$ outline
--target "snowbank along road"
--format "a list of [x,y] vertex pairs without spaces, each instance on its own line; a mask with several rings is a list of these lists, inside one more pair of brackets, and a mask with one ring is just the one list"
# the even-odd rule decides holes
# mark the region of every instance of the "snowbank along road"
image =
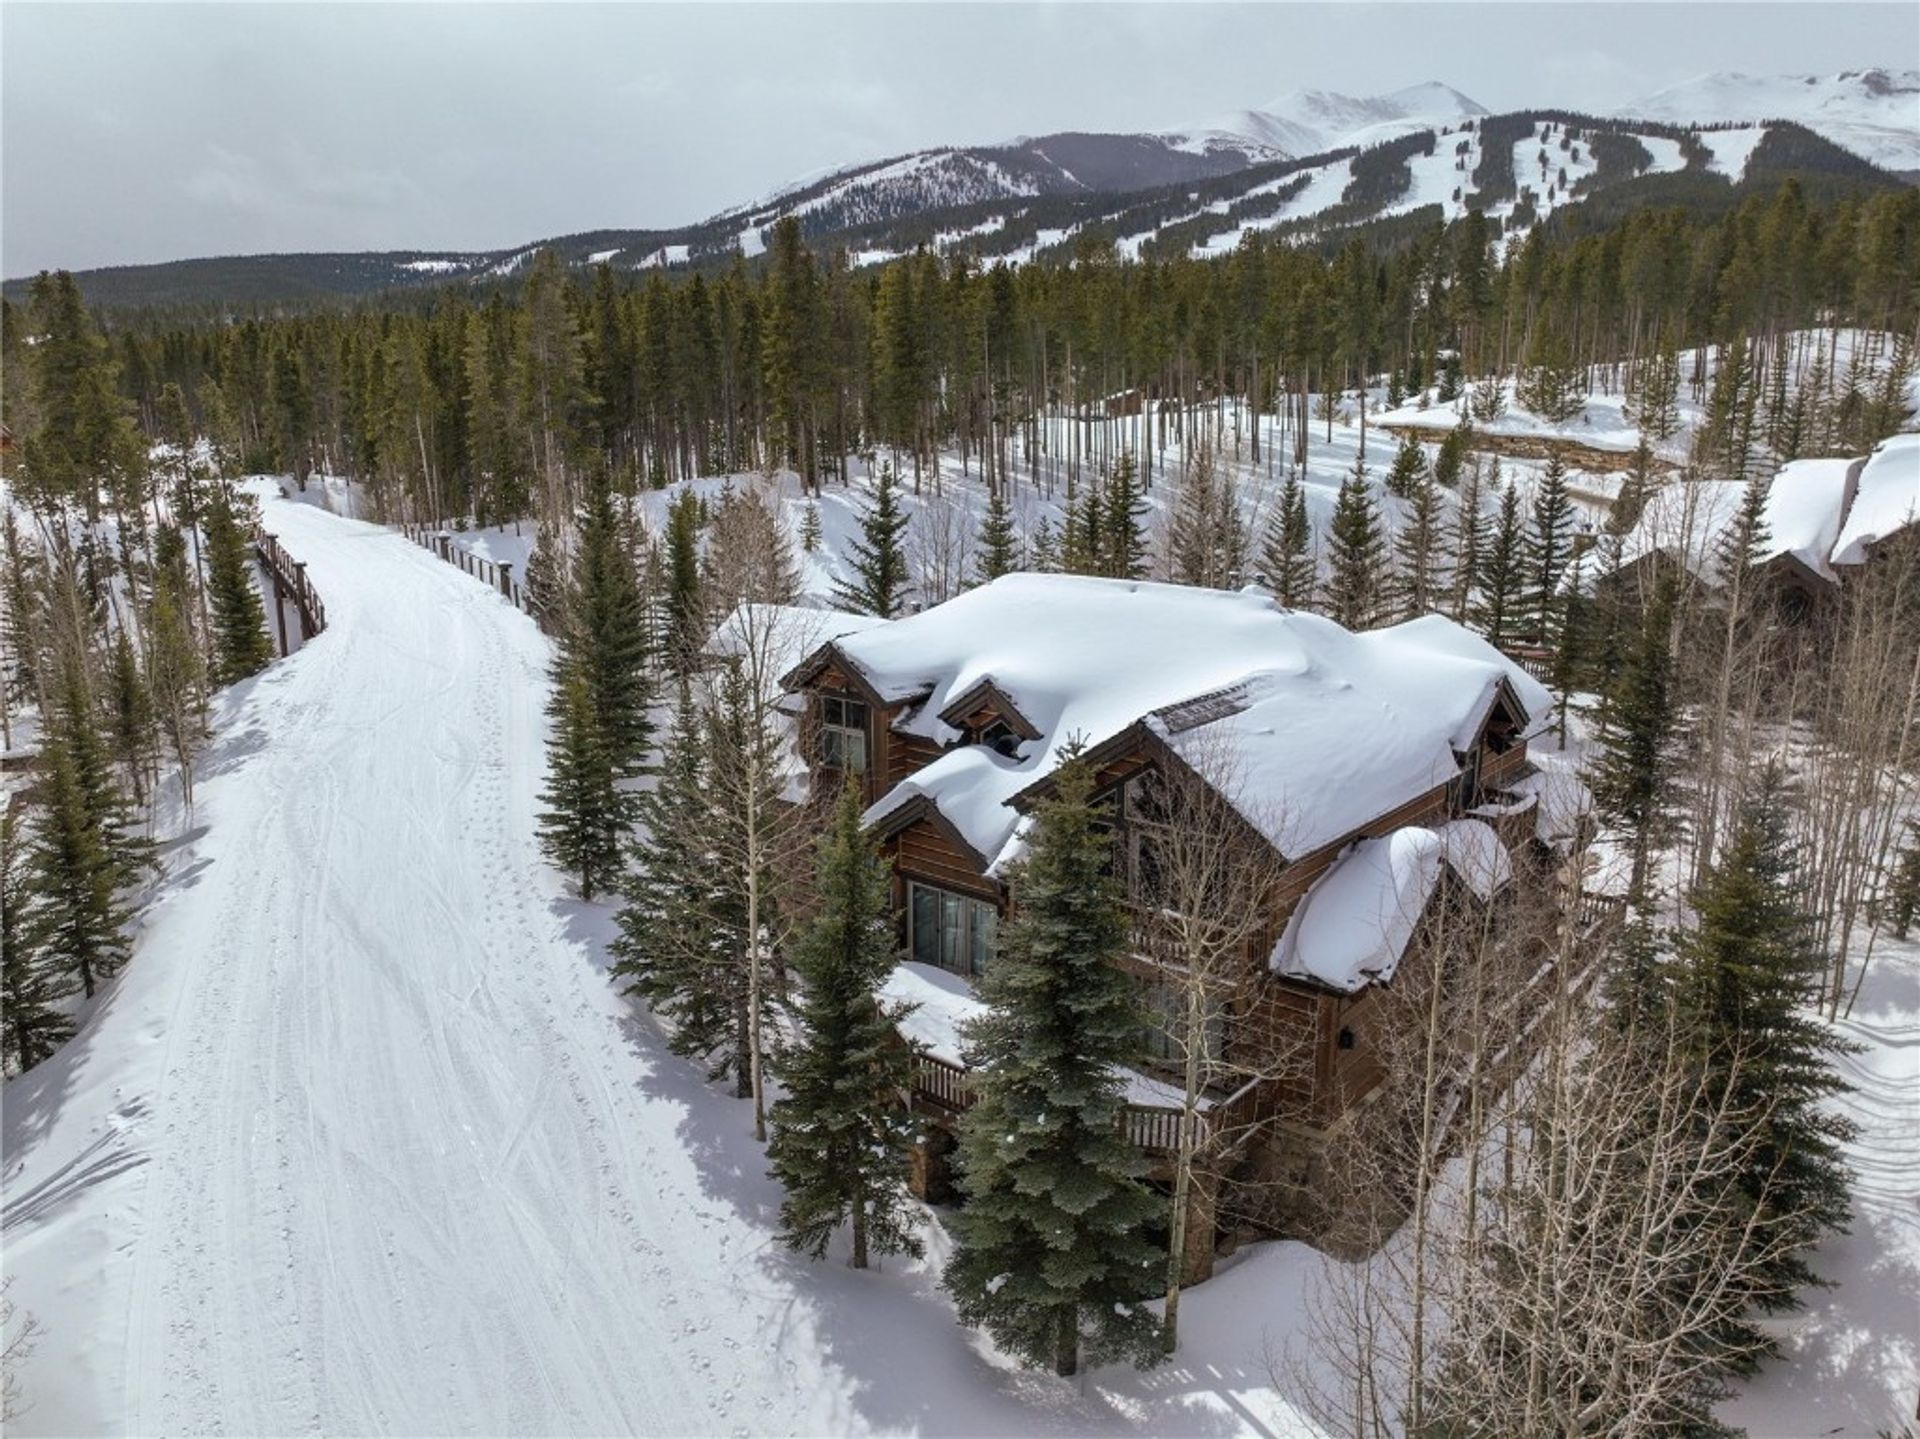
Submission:
[[591,964],[596,915],[564,902],[534,842],[546,647],[532,623],[483,587],[395,536],[304,506],[270,501],[269,525],[308,566],[331,611],[329,632],[228,697],[199,797],[198,832],[178,854],[132,965],[64,1053],[7,1091],[6,1269],[45,1333],[25,1375],[22,1432],[679,1432],[842,1427],[852,1421],[818,1357],[809,1313],[740,1240],[764,1243],[759,1174],[731,1194],[697,1166],[686,1104],[706,1098],[655,1052]]

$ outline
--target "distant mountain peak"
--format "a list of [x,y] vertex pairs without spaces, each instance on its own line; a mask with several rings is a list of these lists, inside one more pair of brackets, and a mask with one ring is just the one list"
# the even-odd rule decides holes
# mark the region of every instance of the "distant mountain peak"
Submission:
[[1920,170],[1920,124],[1916,124],[1916,109],[1920,107],[1920,68],[1870,67],[1829,74],[1755,75],[1732,71],[1709,72],[1621,106],[1620,113],[1680,124],[1776,120],[1793,121],[1896,173]]

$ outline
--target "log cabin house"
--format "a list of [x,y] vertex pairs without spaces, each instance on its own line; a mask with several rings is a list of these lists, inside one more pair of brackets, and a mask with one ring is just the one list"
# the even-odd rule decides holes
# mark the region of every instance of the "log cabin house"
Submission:
[[[1196,1144],[1213,1151],[1209,1183],[1195,1183],[1187,1269],[1197,1279],[1211,1271],[1220,1185],[1239,1173],[1269,1192],[1305,1194],[1342,1141],[1342,1123],[1383,1083],[1372,998],[1404,965],[1422,912],[1449,893],[1488,903],[1502,887],[1547,870],[1525,856],[1567,842],[1584,821],[1584,790],[1568,775],[1536,768],[1527,745],[1549,720],[1551,696],[1534,678],[1472,633],[1437,615],[1363,634],[1276,604],[1269,595],[1056,575],[1014,574],[892,623],[813,613],[805,655],[780,681],[816,795],[854,779],[864,786],[868,823],[890,864],[904,954],[886,996],[917,1005],[902,1027],[917,1052],[912,1103],[928,1120],[914,1170],[923,1197],[946,1198],[953,1119],[973,1101],[958,1031],[978,1006],[970,982],[993,964],[995,931],[1009,907],[1008,875],[1023,851],[1023,817],[1073,743],[1087,754],[1114,833],[1115,864],[1134,903],[1136,952],[1127,965],[1142,987],[1139,1065],[1125,1074],[1127,1133],[1163,1171],[1184,1119],[1164,950],[1144,899],[1154,860],[1151,785],[1167,775],[1213,788],[1272,874],[1230,1004],[1208,1023],[1209,1075]],[[1304,1200],[1261,1226],[1270,1232],[1314,1233]]]

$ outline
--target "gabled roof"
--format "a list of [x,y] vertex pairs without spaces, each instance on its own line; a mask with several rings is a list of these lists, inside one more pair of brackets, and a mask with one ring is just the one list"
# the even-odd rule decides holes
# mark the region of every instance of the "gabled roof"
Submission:
[[840,638],[788,678],[797,683],[826,661],[843,665],[885,703],[905,705],[894,728],[951,747],[962,737],[950,721],[990,685],[1035,731],[1027,753],[1012,759],[975,744],[952,748],[883,797],[868,814],[877,823],[916,798],[934,806],[994,872],[1018,855],[1021,818],[1010,802],[1053,772],[1071,741],[1095,746],[1143,722],[1189,765],[1226,793],[1218,755],[1229,752],[1247,780],[1235,807],[1286,856],[1302,855],[1444,782],[1459,771],[1454,749],[1466,747],[1496,698],[1504,696],[1529,725],[1545,722],[1552,702],[1538,683],[1475,636],[1439,616],[1357,635],[1320,616],[1286,610],[1261,591],[1224,592],[1172,585],[1020,573],[972,590],[934,609]]
[[1864,564],[1874,546],[1899,531],[1920,522],[1920,433],[1896,435],[1881,443],[1866,460],[1859,474],[1857,493],[1833,547],[1832,558],[1834,565]]

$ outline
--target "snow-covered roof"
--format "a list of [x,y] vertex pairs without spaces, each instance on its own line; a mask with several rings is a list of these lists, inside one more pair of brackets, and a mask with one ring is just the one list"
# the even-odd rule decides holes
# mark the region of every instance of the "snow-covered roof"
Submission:
[[1515,695],[1529,725],[1545,722],[1551,700],[1537,683],[1483,641],[1438,615],[1357,635],[1322,617],[1283,608],[1262,590],[1226,592],[1167,584],[1017,573],[919,614],[841,637],[833,650],[885,704],[907,703],[896,730],[950,746],[962,736],[939,717],[952,701],[989,679],[1041,736],[1008,758],[978,744],[952,747],[878,800],[867,818],[876,823],[918,798],[931,803],[992,870],[1018,855],[1020,818],[1009,801],[1053,772],[1070,740],[1096,746],[1143,721],[1290,857],[1309,852],[1457,774],[1454,747],[1467,745],[1503,685]]
[[1512,859],[1492,827],[1479,819],[1451,821],[1430,828],[1411,826],[1354,843],[1316,880],[1296,906],[1270,958],[1270,967],[1279,973],[1311,978],[1348,993],[1376,979],[1391,979],[1437,886],[1444,862],[1483,901],[1512,880]]
[[1872,546],[1920,519],[1920,434],[1902,433],[1884,441],[1871,453],[1860,473],[1856,497],[1832,549],[1833,563],[1840,565],[1864,564]]
[[1548,765],[1512,783],[1508,790],[1536,803],[1536,835],[1544,844],[1563,848],[1577,837],[1582,820],[1593,810],[1593,796],[1584,783],[1573,771]]
[[975,995],[970,984],[962,976],[925,964],[906,960],[896,965],[878,990],[878,997],[886,1006],[906,1008],[896,1027],[911,1044],[933,1057],[955,1065],[962,1064],[962,1028],[983,1013],[986,1006]]
[[[1650,496],[1640,518],[1621,546],[1620,560],[1623,566],[1657,552],[1682,561],[1690,571],[1711,583],[1717,581],[1720,544],[1737,520],[1747,489],[1742,481],[1695,480],[1670,483]],[[1844,457],[1792,461],[1780,469],[1770,484],[1764,512],[1768,538],[1758,557],[1763,562],[1791,555],[1822,579],[1837,579],[1828,563],[1846,511],[1849,472],[1854,462]]]
[[1384,836],[1358,841],[1312,885],[1296,906],[1272,954],[1269,966],[1279,973],[1312,978],[1339,990],[1354,992],[1375,979],[1391,979],[1438,882],[1443,858],[1442,839],[1431,829],[1407,826]]

